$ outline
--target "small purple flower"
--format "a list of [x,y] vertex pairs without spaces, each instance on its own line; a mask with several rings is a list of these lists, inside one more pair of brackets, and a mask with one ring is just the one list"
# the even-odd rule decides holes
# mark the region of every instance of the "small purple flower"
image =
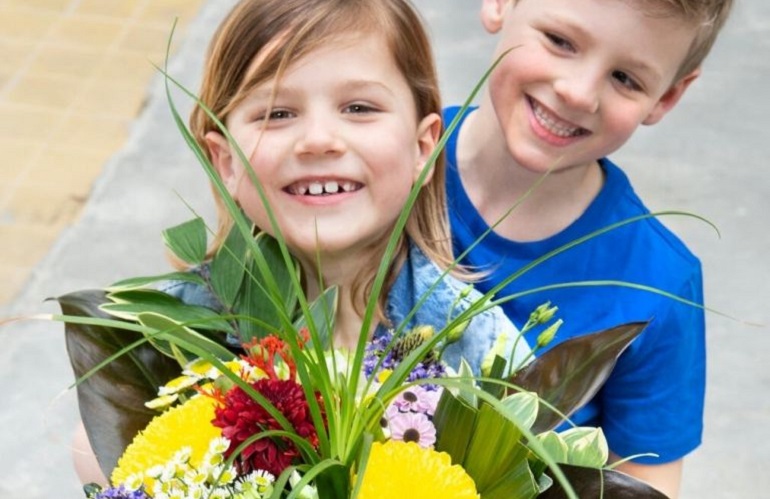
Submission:
[[426,415],[421,413],[405,412],[405,413],[394,411],[390,416],[388,421],[391,433],[391,438],[396,441],[415,442],[424,448],[429,448],[435,444],[436,440],[436,428]]
[[130,491],[122,485],[118,487],[114,487],[103,490],[95,495],[93,499],[151,499],[144,491],[140,490]]
[[417,412],[432,416],[435,412],[441,393],[441,387],[437,390],[430,390],[422,386],[414,386],[401,392],[394,401],[393,404],[400,412]]

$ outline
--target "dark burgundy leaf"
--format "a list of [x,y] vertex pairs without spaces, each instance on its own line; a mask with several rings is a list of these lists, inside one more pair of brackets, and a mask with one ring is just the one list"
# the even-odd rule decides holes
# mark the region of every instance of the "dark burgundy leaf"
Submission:
[[[584,405],[597,393],[608,377],[621,353],[643,330],[649,322],[639,322],[621,325],[599,332],[572,338],[557,345],[517,372],[510,381],[526,390],[538,393],[540,397],[568,416]],[[541,404],[536,422],[531,430],[536,434],[556,427],[563,420],[560,415]]]

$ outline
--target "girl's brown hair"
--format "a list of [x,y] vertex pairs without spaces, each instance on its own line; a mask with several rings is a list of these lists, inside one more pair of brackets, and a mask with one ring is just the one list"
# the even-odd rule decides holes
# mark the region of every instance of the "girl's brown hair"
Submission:
[[[411,89],[417,112],[416,121],[441,110],[436,71],[428,35],[420,18],[408,0],[241,0],[219,26],[209,47],[199,99],[223,123],[228,115],[255,87],[273,79],[277,82],[288,65],[343,35],[360,34],[378,34],[384,37],[395,62]],[[443,161],[441,157],[433,167],[433,179],[422,188],[406,224],[405,234],[434,262],[444,269],[453,261],[446,208]],[[211,131],[219,131],[217,125],[199,106],[191,114],[190,127],[198,143],[208,153],[204,136]],[[383,309],[388,290],[395,276],[395,271],[407,257],[408,239],[402,235],[390,270],[386,288],[380,297],[379,319],[384,320]],[[350,296],[362,296],[367,299],[379,261],[372,261],[370,268],[360,269]],[[210,254],[218,249],[232,225],[232,219],[217,193],[218,229]],[[353,303],[359,313],[365,303]],[[380,241],[383,252],[385,241]]]

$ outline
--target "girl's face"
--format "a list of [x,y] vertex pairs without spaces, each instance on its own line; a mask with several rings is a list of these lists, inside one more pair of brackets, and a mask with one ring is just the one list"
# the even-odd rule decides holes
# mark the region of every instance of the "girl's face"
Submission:
[[[336,39],[290,65],[280,81],[269,81],[253,90],[228,116],[226,125],[246,156],[262,186],[288,246],[298,258],[311,265],[318,253],[326,260],[355,262],[367,256],[367,249],[389,233],[405,203],[411,188],[436,144],[440,128],[440,117],[434,114],[418,121],[414,100],[409,85],[397,67],[383,38],[374,34]],[[206,137],[214,164],[231,194],[260,229],[273,234],[266,210],[246,169],[222,135],[211,131]]]

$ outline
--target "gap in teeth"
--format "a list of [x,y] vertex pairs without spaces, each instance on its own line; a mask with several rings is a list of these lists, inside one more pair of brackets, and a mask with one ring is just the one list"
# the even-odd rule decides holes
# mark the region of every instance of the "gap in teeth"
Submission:
[[341,192],[352,192],[358,189],[357,184],[351,181],[345,181],[339,182],[335,180],[328,180],[326,181],[314,181],[307,183],[297,184],[291,188],[292,193],[299,195],[310,195],[314,196],[323,195],[337,194]]

